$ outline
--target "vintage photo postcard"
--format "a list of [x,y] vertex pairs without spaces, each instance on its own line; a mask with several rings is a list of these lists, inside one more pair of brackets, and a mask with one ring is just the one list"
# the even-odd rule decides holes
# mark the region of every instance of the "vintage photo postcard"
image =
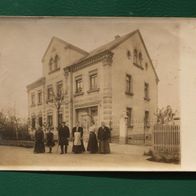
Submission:
[[88,18],[45,17],[41,18],[21,17],[1,17],[0,22],[0,170],[43,170],[52,171],[56,170],[69,171],[179,171],[196,170],[196,130],[195,126],[196,118],[196,66],[196,19],[154,18]]

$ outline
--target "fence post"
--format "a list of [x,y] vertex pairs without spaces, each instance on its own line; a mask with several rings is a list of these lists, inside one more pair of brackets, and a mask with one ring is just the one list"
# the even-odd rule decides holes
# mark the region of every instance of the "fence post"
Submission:
[[153,150],[156,151],[173,152],[179,152],[180,150],[180,126],[175,124],[169,125],[155,124],[153,128],[153,132],[152,136],[153,136],[152,140],[153,144]]

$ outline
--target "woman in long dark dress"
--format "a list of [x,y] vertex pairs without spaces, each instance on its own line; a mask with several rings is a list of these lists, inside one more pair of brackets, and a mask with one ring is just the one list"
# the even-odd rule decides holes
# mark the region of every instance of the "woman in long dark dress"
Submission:
[[55,145],[54,139],[54,135],[51,130],[51,129],[54,130],[51,128],[49,128],[48,133],[46,135],[46,144],[49,148],[49,153],[52,153],[52,147],[56,146]]
[[45,152],[44,137],[44,133],[41,127],[40,127],[36,130],[35,135],[35,140],[34,153],[43,153]]
[[89,138],[87,147],[87,151],[89,151],[91,153],[97,153],[98,151],[98,144],[97,140],[96,131],[95,123],[93,121],[92,124],[89,128]]
[[98,130],[98,134],[99,146],[99,153],[103,154],[107,154],[110,153],[110,143],[109,145],[111,138],[111,136],[109,128],[106,126],[105,125],[104,121],[103,123],[102,121],[101,126]]

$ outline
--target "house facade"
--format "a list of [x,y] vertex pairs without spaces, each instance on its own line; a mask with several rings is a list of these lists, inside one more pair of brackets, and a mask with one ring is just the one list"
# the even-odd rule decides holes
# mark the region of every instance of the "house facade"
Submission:
[[[128,34],[121,36],[117,36],[110,42],[94,50],[89,53],[69,43],[54,37],[51,41],[42,59],[43,67],[43,77],[27,86],[28,96],[28,104],[29,126],[30,131],[34,130],[39,126],[52,126],[56,129],[58,122],[65,121],[71,129],[78,120],[84,129],[84,138],[88,136],[88,128],[92,119],[96,124],[98,128],[103,120],[111,129],[112,138],[115,138],[122,143],[140,144],[145,143],[150,143],[152,130],[158,103],[158,77],[155,70],[140,32],[137,30]],[[57,111],[55,95],[63,95],[58,112]],[[126,125],[124,130],[121,125],[123,118]]]

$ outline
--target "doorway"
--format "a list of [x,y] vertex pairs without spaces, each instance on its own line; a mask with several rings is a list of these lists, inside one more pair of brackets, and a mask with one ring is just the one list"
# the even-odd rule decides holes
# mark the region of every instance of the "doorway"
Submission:
[[87,141],[88,139],[89,132],[89,128],[91,124],[92,121],[94,121],[96,126],[98,125],[98,106],[94,106],[92,107],[83,108],[79,109],[76,109],[76,122],[78,121],[83,128],[83,137],[84,141]]

